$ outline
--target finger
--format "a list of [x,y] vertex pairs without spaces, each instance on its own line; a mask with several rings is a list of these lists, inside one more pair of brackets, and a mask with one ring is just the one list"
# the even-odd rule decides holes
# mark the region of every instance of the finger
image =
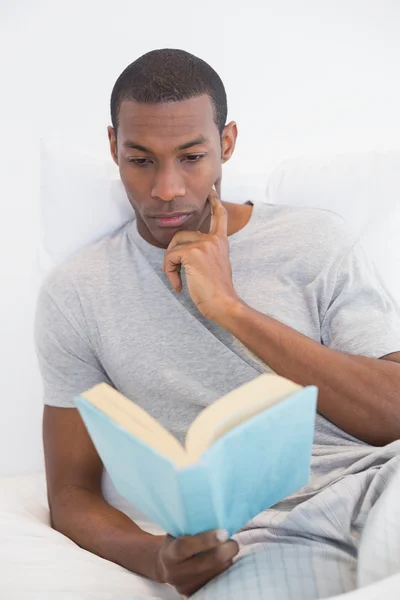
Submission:
[[232,559],[222,565],[214,566],[214,568],[205,573],[194,576],[189,572],[182,571],[178,576],[177,574],[175,582],[173,584],[176,589],[187,598],[194,594],[199,589],[204,586],[210,581],[227,570],[232,566]]
[[198,231],[182,231],[176,233],[172,239],[165,253],[162,271],[166,274],[175,292],[180,292],[182,289],[181,269],[182,265],[182,256],[178,253],[171,254],[171,251],[178,246],[184,246],[200,240],[203,235]]
[[227,212],[220,200],[214,186],[209,195],[209,200],[211,208],[211,213],[210,234],[215,235],[219,237],[227,237]]
[[170,282],[172,287],[175,292],[180,292],[182,289],[182,281],[181,277],[182,259],[181,255],[176,252],[172,253],[166,253],[162,269],[165,274]]
[[239,548],[237,542],[233,540],[228,540],[228,541],[214,548],[205,552],[202,552],[182,563],[179,568],[184,568],[185,565],[189,566],[190,561],[190,570],[196,573],[205,573],[216,568],[222,568],[227,563],[232,562],[233,558],[237,555]]
[[226,542],[228,538],[228,533],[224,530],[214,530],[191,536],[183,536],[172,541],[168,549],[169,558],[178,562],[184,561],[198,553],[207,551],[216,547]]
[[175,234],[170,243],[167,249],[167,252],[173,248],[178,245],[182,245],[200,241],[205,236],[199,231],[180,231]]

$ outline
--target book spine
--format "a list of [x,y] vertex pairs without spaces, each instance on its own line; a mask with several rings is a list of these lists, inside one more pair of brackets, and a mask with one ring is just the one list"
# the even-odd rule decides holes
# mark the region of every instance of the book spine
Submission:
[[185,535],[193,535],[218,528],[218,521],[213,500],[213,492],[208,475],[207,465],[200,459],[196,464],[182,469],[179,473],[179,484],[181,492],[182,503],[184,508],[185,520]]

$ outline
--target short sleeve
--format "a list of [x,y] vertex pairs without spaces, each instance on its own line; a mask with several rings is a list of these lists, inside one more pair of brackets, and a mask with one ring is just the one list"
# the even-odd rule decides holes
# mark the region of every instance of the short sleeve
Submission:
[[73,400],[77,395],[99,383],[104,382],[110,383],[91,346],[90,341],[84,330],[81,318],[76,309],[68,309],[55,299],[44,285],[39,295],[35,319],[35,344],[44,390],[44,403],[52,406],[74,408]]
[[365,254],[360,244],[356,243],[346,254],[339,264],[335,274],[330,301],[322,321],[321,330],[322,343],[332,349],[356,355],[378,358],[394,352],[400,351],[400,315],[398,307],[386,289],[373,263]]

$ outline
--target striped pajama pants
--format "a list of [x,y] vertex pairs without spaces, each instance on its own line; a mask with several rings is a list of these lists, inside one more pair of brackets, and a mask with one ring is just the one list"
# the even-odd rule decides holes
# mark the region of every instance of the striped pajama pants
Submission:
[[239,558],[229,570],[213,580],[191,597],[195,600],[314,600],[332,597],[372,583],[400,571],[400,457],[392,457],[384,466],[370,468],[366,471],[344,477],[315,496],[287,512],[266,511],[251,522],[250,528],[240,532],[235,536],[241,548]]

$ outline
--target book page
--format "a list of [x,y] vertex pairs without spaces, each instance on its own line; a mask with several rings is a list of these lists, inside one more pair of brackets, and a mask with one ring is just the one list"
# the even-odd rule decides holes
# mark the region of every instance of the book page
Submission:
[[264,374],[224,396],[202,411],[189,428],[186,438],[186,449],[188,456],[188,462],[193,463],[219,438],[242,422],[270,407],[301,389],[303,387],[287,379],[274,374]]
[[117,424],[130,433],[143,441],[174,462],[179,466],[186,462],[186,451],[176,438],[161,425],[143,409],[132,401],[106,383],[102,383],[89,390],[80,395],[101,411]]

